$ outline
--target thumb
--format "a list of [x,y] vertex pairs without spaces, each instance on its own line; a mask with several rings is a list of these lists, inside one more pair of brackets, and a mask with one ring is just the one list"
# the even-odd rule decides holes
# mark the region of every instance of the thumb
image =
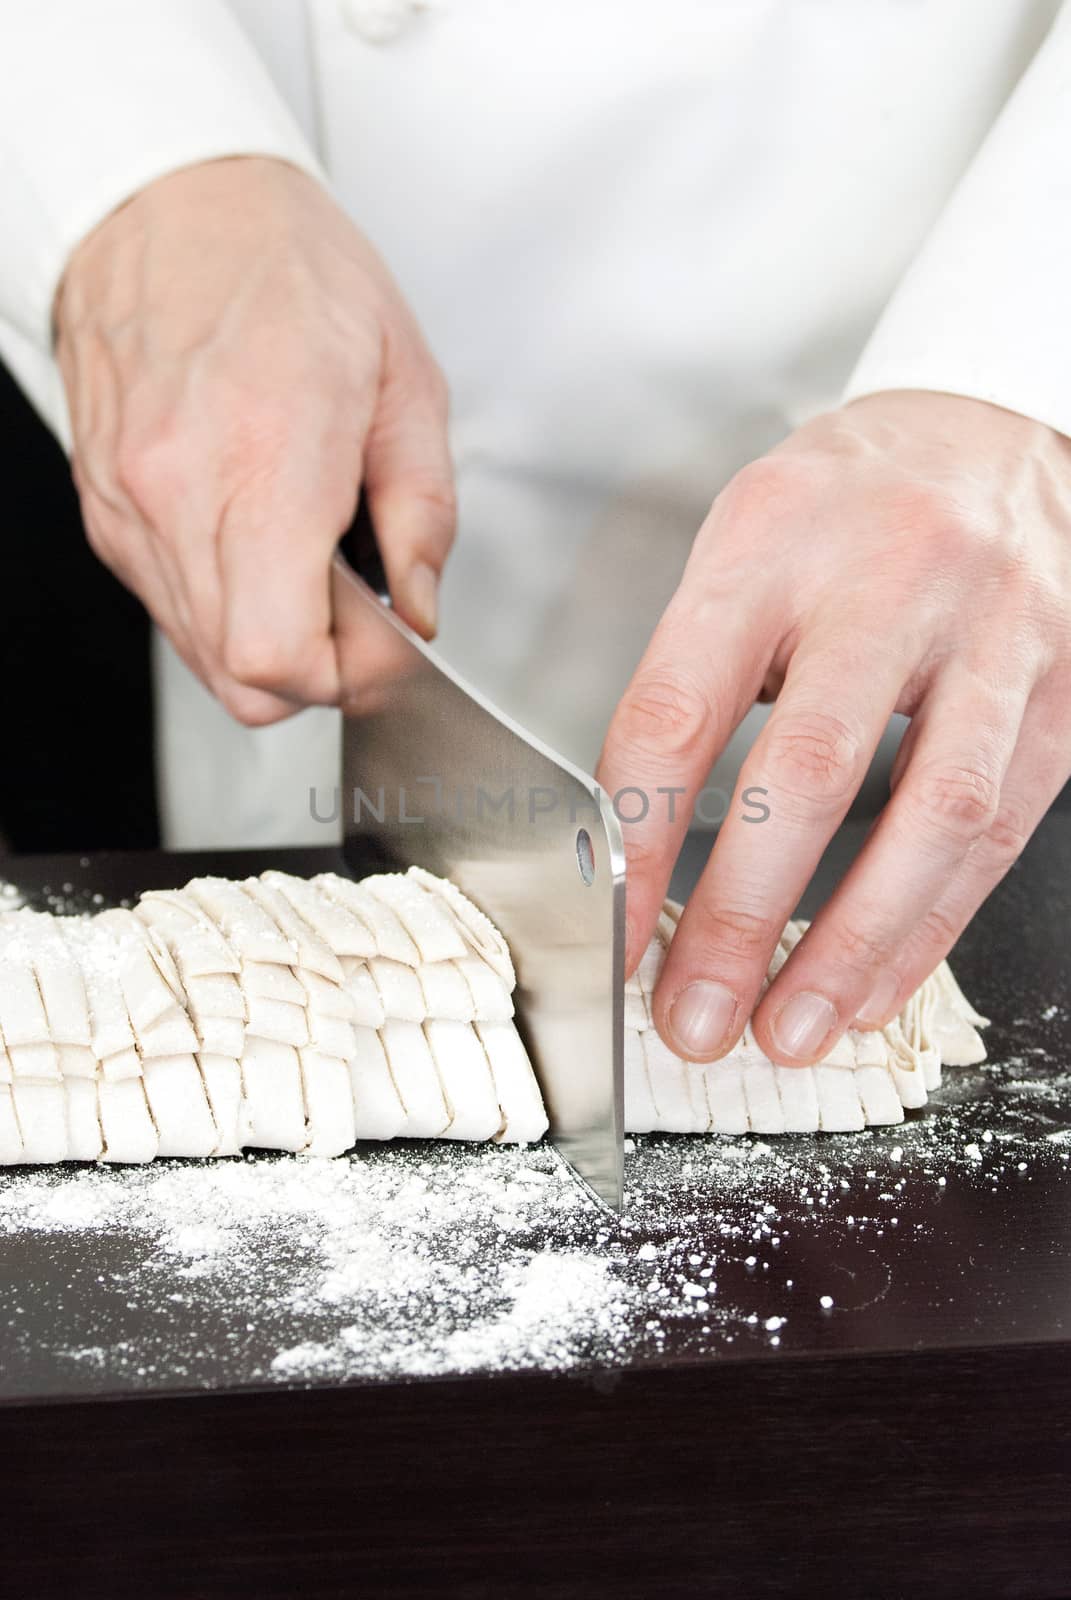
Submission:
[[456,501],[447,430],[448,408],[445,383],[430,357],[422,350],[387,366],[375,418],[365,445],[363,481],[386,572],[392,601],[398,614],[426,639],[434,636],[437,624],[439,579],[456,531]]

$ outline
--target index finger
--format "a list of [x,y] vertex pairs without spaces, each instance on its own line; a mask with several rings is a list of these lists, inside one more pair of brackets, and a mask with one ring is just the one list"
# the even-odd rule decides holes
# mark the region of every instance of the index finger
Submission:
[[633,972],[651,936],[698,796],[718,755],[757,697],[780,638],[776,621],[757,584],[748,596],[695,588],[686,577],[663,617],[611,721],[596,774],[622,820],[627,866],[627,973]]
[[371,715],[386,704],[386,687],[391,681],[419,667],[420,656],[399,633],[382,603],[356,574],[342,555],[335,555],[331,569],[332,627],[340,689],[339,702],[344,714],[351,716]]

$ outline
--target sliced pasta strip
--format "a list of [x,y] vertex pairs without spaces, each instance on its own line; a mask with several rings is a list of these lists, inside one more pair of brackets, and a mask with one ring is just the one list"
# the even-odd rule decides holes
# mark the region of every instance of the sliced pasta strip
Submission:
[[784,1121],[784,1132],[789,1133],[817,1133],[820,1129],[820,1119],[817,1090],[813,1067],[788,1067],[777,1065],[774,1070]]
[[204,877],[191,880],[186,889],[223,935],[228,945],[244,960],[272,963],[289,966],[295,958],[295,948],[280,930],[274,919],[246,891],[242,884],[216,877]]
[[859,1131],[865,1126],[865,1118],[858,1090],[855,1083],[855,1072],[852,1068],[823,1064],[813,1066],[822,1130],[830,1132]]
[[220,930],[192,895],[183,890],[150,892],[142,896],[136,909],[136,915],[148,924],[166,944],[182,980],[187,985],[192,978],[211,976],[218,973],[237,974],[240,970],[240,959]]
[[44,1082],[20,1081],[16,1075],[10,1091],[22,1142],[22,1161],[29,1163],[53,1163],[68,1160],[69,1152],[67,1128],[66,1098],[62,1081]]
[[248,1118],[246,1137],[248,1143],[256,1147],[296,1152],[305,1148],[307,1137],[300,1062],[297,1049],[288,1044],[254,1036],[247,1038],[241,1064],[244,1100]]
[[82,1161],[96,1161],[103,1155],[103,1136],[100,1123],[96,1082],[83,1078],[68,1078],[64,1083],[66,1104],[68,1159]]
[[639,1031],[626,1027],[624,1038],[624,1106],[625,1126],[630,1129],[639,1130],[655,1129],[658,1122],[658,1115],[649,1084],[645,1053]]
[[[658,1115],[658,1128],[663,1131],[684,1132],[705,1131],[709,1117],[701,1070],[690,1069],[686,1063],[672,1053],[653,1029],[641,1035],[651,1093]],[[694,1073],[696,1081],[694,1093],[688,1078]],[[701,1092],[704,1100],[698,1100]]]
[[486,915],[453,883],[414,865],[407,874],[409,880],[419,885],[429,894],[444,902],[458,925],[465,941],[497,974],[511,992],[516,985],[516,977],[510,953],[505,938]]
[[91,1048],[87,1046],[67,1044],[61,1044],[56,1047],[61,1076],[67,1081],[73,1079],[96,1080],[98,1065]]
[[263,874],[263,881],[279,891],[338,958],[349,956],[366,957],[377,954],[377,946],[368,925],[348,907],[332,897],[315,881],[304,880],[282,872],[270,871]]
[[239,1061],[229,1056],[201,1052],[197,1060],[212,1116],[217,1132],[217,1144],[212,1154],[219,1156],[238,1154],[247,1140],[243,1117],[242,1079]]
[[362,920],[369,929],[374,943],[374,953],[409,966],[416,966],[420,959],[419,951],[391,906],[370,893],[365,882],[359,883],[331,874],[323,874],[314,879],[315,883]]
[[41,994],[28,951],[28,940],[23,936],[16,941],[10,938],[0,950],[0,1033],[9,1052],[13,1046],[41,1044],[51,1042],[50,1030]]
[[786,1133],[786,1119],[781,1100],[777,1074],[772,1063],[756,1052],[744,1060],[742,1077],[749,1129],[756,1134],[772,1135]]
[[304,1003],[309,1011],[351,1022],[356,1020],[354,1000],[347,986],[347,975],[344,971],[339,983],[330,982],[317,974],[305,969],[296,969],[294,975],[298,980],[304,994]]
[[198,1017],[196,1025],[201,1052],[240,1060],[243,1053],[246,1035],[245,1023],[240,1018],[211,1017]]
[[137,1046],[138,1052],[144,1061],[151,1057],[165,1057],[196,1053],[199,1046],[199,1040],[193,1025],[186,1013],[173,1010],[148,1027],[138,1029]]
[[345,1062],[350,1058],[355,1047],[355,1028],[352,1022],[338,1017],[325,1015],[310,1008],[307,1014],[307,1020],[310,1046],[324,1055],[332,1056]]
[[245,1020],[247,1012],[243,988],[235,975],[227,973],[209,975],[191,979],[186,988],[191,1015],[196,1019],[203,1017],[224,1017]]
[[529,1143],[538,1141],[547,1132],[548,1122],[541,1094],[529,1057],[515,1026],[504,1022],[480,1022],[475,1025],[475,1031],[484,1047],[490,1067],[504,1124],[496,1142]]
[[243,963],[241,975],[241,990],[245,997],[256,997],[304,1007],[307,999],[306,991],[296,973],[286,966],[249,960]]
[[875,1126],[896,1124],[904,1121],[904,1109],[887,1066],[865,1065],[856,1067],[854,1075],[855,1086],[862,1104],[865,1121],[868,1126]]
[[367,963],[363,960],[347,959],[346,968],[345,988],[352,1005],[352,1019],[356,1025],[374,1028],[380,1027],[386,1019],[386,1011],[382,994]]
[[385,1050],[378,1032],[374,1028],[358,1026],[355,1030],[355,1051],[348,1065],[354,1110],[355,1134],[358,1139],[389,1140],[401,1135],[407,1124],[407,1113],[393,1079]]
[[299,1051],[304,1091],[307,1126],[307,1154],[326,1157],[339,1155],[353,1146],[357,1137],[353,1097],[347,1060],[328,1055],[311,1046]]
[[433,1058],[422,1028],[418,1023],[388,1018],[380,1032],[393,1080],[406,1112],[404,1136],[414,1138],[439,1138],[447,1132],[451,1119]]
[[97,1085],[98,1106],[106,1159],[111,1162],[140,1163],[154,1160],[158,1147],[158,1138],[145,1095],[143,1082],[139,1076],[110,1081],[102,1078]]
[[56,929],[54,920],[43,913],[34,917],[35,932],[33,966],[46,1016],[49,1040],[54,1044],[87,1047],[91,1044],[89,1013],[84,979],[77,963]]
[[253,1037],[299,1048],[309,1042],[307,1014],[304,1007],[251,994],[247,996],[248,1004],[247,1038]]
[[142,1074],[141,1059],[135,1047],[132,1045],[104,1058],[99,1062],[101,1077],[108,1082],[119,1082],[131,1079],[140,1079]]
[[145,1062],[144,1069],[145,1094],[158,1136],[157,1156],[174,1156],[205,1157],[214,1155],[219,1143],[219,1134],[207,1099],[201,1074],[193,1054],[178,1054],[170,1056],[161,1056]]
[[106,927],[98,927],[96,920],[81,922],[75,919],[64,919],[60,925],[63,937],[82,974],[89,1011],[91,1045],[98,1062],[135,1049],[135,1039],[129,1017],[120,974],[119,941]]
[[427,1013],[423,990],[415,968],[385,957],[374,957],[368,964],[368,969],[379,992],[386,1020],[422,1022]]
[[388,906],[397,916],[418,951],[420,961],[429,963],[464,957],[469,948],[454,918],[437,894],[425,892],[420,883],[401,873],[377,875],[365,880],[365,888],[380,904]]
[[433,963],[423,963],[416,970],[423,996],[425,1016],[469,1024],[476,1017],[472,990],[457,962],[447,960]]
[[709,1128],[711,1132],[728,1135],[739,1135],[749,1131],[747,1105],[743,1077],[744,1073],[743,1062],[730,1056],[705,1065],[702,1069],[709,1111]]
[[511,990],[502,976],[483,956],[474,953],[453,962],[454,967],[462,973],[471,992],[474,1020],[482,1022],[508,1022],[514,1017],[514,1008]]
[[103,913],[94,921],[97,928],[107,927],[115,936],[120,985],[130,1022],[137,1035],[176,1011],[185,1012],[178,1006],[173,990],[162,974],[149,938],[149,931],[132,911],[120,909]]
[[305,968],[329,980],[340,982],[343,976],[338,957],[335,953],[297,911],[291,901],[273,883],[254,878],[244,880],[243,887],[250,898],[259,905],[274,923],[295,952],[291,965]]
[[25,1080],[59,1080],[61,1076],[59,1054],[56,1046],[48,1043],[18,1044],[8,1043],[7,1056],[11,1066],[14,1082]]
[[438,1074],[450,1116],[446,1137],[458,1140],[482,1141],[497,1138],[504,1122],[486,1052],[471,1026],[458,1020],[430,1019],[424,1024],[424,1031]]
[[26,1158],[14,1102],[12,1089],[9,1083],[0,1082],[0,1165],[9,1165],[23,1162]]

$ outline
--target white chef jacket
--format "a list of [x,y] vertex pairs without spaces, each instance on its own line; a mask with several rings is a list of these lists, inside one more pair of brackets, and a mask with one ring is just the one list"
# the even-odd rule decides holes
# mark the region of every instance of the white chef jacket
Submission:
[[[730,475],[805,418],[847,396],[909,386],[983,398],[1071,431],[1071,12],[1047,0],[502,0],[0,0],[0,352],[61,439],[69,433],[50,341],[50,307],[69,252],[116,205],[162,173],[216,156],[259,153],[284,158],[322,178],[386,256],[451,383],[461,534],[443,583],[441,649],[457,668],[565,753],[590,766],[606,723],[679,572],[708,503]],[[166,843],[175,846],[324,842],[333,830],[312,818],[308,793],[338,782],[336,713],[316,709],[269,730],[239,729],[158,640],[158,746]]]

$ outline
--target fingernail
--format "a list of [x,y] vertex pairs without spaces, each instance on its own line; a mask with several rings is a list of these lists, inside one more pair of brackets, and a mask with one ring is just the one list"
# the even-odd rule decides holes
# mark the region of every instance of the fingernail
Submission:
[[429,637],[435,634],[437,625],[439,576],[435,569],[425,562],[417,562],[410,570],[406,585],[406,593],[410,611],[414,622]]
[[779,1012],[772,1025],[772,1035],[778,1050],[786,1055],[804,1058],[814,1055],[837,1021],[837,1013],[831,1002],[820,994],[804,991],[792,997]]
[[899,975],[889,969],[883,969],[879,974],[868,997],[856,1014],[856,1021],[866,1026],[876,1026],[881,1024],[892,1009],[900,986]]
[[671,1033],[683,1054],[700,1056],[713,1054],[725,1038],[735,1017],[737,1002],[732,992],[720,983],[701,980],[689,985],[678,994],[670,1009],[668,1020]]

